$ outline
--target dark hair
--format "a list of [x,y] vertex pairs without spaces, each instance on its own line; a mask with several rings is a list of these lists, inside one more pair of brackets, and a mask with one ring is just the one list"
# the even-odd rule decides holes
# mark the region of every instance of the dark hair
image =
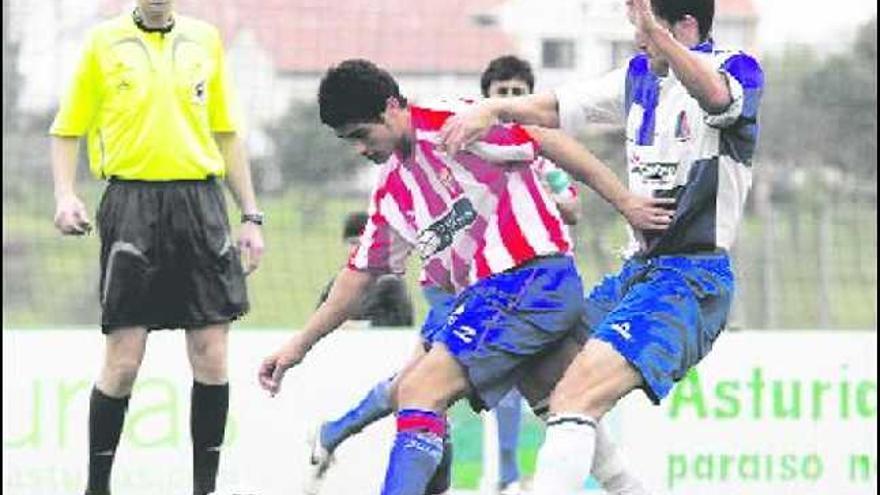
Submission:
[[672,24],[682,20],[687,14],[692,16],[697,20],[701,41],[705,41],[708,37],[712,29],[715,7],[715,0],[653,0],[652,3],[655,14],[660,18]]
[[348,214],[345,219],[343,231],[343,239],[347,239],[353,237],[357,237],[361,235],[366,225],[368,218],[367,212],[354,212]]
[[489,93],[489,87],[493,81],[504,81],[514,79],[522,79],[528,86],[531,93],[534,86],[534,76],[529,62],[512,55],[507,55],[493,59],[482,74],[481,79],[481,88],[483,96],[487,97]]
[[318,97],[320,116],[321,121],[334,129],[349,124],[379,122],[389,97],[395,97],[405,107],[406,101],[400,93],[397,83],[389,73],[369,61],[361,59],[350,59],[330,68],[321,80]]

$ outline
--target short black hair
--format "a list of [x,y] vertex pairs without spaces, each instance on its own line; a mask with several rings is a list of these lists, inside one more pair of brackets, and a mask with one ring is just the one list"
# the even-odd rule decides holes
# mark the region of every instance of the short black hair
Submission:
[[350,124],[379,122],[389,97],[395,97],[405,107],[406,101],[400,93],[398,84],[389,73],[368,60],[358,59],[350,59],[330,68],[321,80],[318,97],[320,118],[323,123],[335,129]]
[[534,77],[531,66],[528,61],[524,60],[512,55],[505,55],[493,59],[482,74],[481,79],[481,88],[483,97],[487,97],[489,93],[489,87],[493,81],[505,81],[513,79],[519,79],[524,81],[528,86],[531,93],[534,88]]
[[360,236],[364,230],[368,219],[367,213],[363,212],[354,212],[348,214],[345,219],[343,231],[343,240]]
[[712,27],[714,18],[715,6],[715,0],[653,0],[652,2],[654,13],[660,18],[672,24],[682,20],[687,14],[692,16],[697,20],[701,41],[708,40]]

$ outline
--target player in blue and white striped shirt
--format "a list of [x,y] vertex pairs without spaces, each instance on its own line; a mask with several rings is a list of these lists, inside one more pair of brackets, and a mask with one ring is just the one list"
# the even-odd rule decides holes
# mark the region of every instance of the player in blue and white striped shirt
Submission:
[[594,82],[569,84],[553,92],[520,98],[488,101],[474,111],[446,125],[441,134],[450,152],[481,133],[487,123],[503,118],[576,132],[591,123],[623,123],[626,127],[626,154],[630,189],[642,196],[670,198],[669,227],[662,231],[634,231],[628,259],[619,273],[607,277],[587,296],[589,339],[567,370],[550,397],[547,437],[538,461],[534,495],[572,493],[587,477],[594,454],[595,424],[622,396],[639,387],[656,403],[666,396],[674,383],[706,355],[726,322],[734,290],[734,276],[728,252],[736,235],[752,179],[751,165],[758,134],[757,113],[763,88],[763,73],[757,61],[742,52],[717,49],[710,36],[715,0],[625,0],[641,52],[626,67]]

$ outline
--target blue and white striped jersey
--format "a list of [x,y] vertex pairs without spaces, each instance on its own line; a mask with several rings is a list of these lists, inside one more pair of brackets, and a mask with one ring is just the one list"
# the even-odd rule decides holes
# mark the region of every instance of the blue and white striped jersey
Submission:
[[758,134],[757,113],[763,88],[763,72],[755,59],[739,51],[719,50],[709,40],[691,49],[715,66],[726,78],[734,101],[720,114],[710,114],[704,111],[670,69],[668,76],[660,77],[651,72],[647,55],[636,55],[627,66],[593,82],[570,84],[556,90],[561,127],[568,133],[577,133],[590,123],[626,124],[626,152],[629,186],[632,192],[645,196],[677,198],[675,215],[670,228],[663,233],[635,232],[630,252],[648,255],[675,254],[730,248],[734,241],[752,179],[751,163]]

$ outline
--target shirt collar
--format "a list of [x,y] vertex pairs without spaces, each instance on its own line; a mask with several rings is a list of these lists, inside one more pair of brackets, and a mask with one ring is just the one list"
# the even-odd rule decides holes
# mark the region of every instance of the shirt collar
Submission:
[[152,28],[145,25],[142,14],[138,8],[135,8],[132,12],[132,19],[137,28],[146,33],[159,33],[166,34],[172,31],[175,25],[175,19],[173,15],[170,20],[164,27]]
[[691,48],[691,51],[694,51],[706,53],[712,53],[714,49],[714,42],[712,38],[708,38],[708,39],[698,44]]

